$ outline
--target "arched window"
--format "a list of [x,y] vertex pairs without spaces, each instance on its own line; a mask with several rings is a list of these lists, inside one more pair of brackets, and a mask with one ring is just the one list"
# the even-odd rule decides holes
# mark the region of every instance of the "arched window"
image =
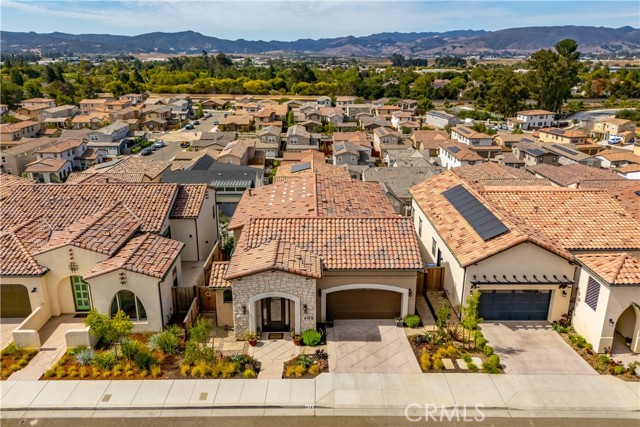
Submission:
[[146,311],[140,300],[131,291],[125,290],[120,290],[115,296],[111,304],[110,313],[112,317],[116,315],[118,311],[122,310],[129,316],[132,321],[141,321],[147,319]]

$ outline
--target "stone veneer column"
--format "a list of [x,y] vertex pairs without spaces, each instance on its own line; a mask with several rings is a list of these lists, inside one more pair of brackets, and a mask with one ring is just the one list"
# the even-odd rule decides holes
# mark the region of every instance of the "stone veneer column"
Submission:
[[[299,298],[300,324],[296,324],[297,333],[309,329],[315,329],[318,320],[316,312],[316,279],[296,275],[277,271],[270,271],[232,280],[234,329],[237,338],[241,338],[250,328],[250,317],[255,315],[255,304],[250,303],[251,298],[260,295],[274,292],[285,298],[289,295]],[[302,311],[305,303],[307,307],[307,315]],[[246,314],[242,315],[242,306],[246,306]],[[296,319],[296,313],[292,311],[291,318]],[[256,324],[256,328],[261,326]]]

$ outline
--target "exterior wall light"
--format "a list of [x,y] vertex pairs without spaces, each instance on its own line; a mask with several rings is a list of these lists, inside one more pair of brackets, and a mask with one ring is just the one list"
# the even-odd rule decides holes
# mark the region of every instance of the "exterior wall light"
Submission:
[[241,308],[242,315],[246,315],[247,313],[246,305],[242,305]]

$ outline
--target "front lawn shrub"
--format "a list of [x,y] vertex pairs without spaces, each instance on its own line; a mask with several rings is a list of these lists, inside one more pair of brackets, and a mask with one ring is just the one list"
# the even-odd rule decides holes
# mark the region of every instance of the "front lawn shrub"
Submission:
[[328,360],[328,354],[325,350],[319,349],[315,351],[316,358],[319,360]]
[[443,363],[441,358],[434,357],[433,360],[433,368],[439,370],[443,370],[444,368],[444,363]]
[[307,329],[309,330],[305,330],[302,334],[302,338],[303,342],[306,346],[314,346],[318,345],[321,341],[322,337],[321,333],[313,329]]
[[74,356],[80,352],[89,348],[88,346],[84,345],[79,345],[77,346],[72,348],[67,352],[71,355],[75,355]]
[[81,366],[79,369],[79,374],[80,378],[85,378],[89,376],[89,368],[86,366]]
[[136,355],[142,350],[142,346],[140,342],[136,340],[128,338],[123,338],[120,344],[122,352],[125,358],[129,360],[134,360]]
[[236,375],[239,369],[239,365],[237,363],[229,361],[225,361],[227,362],[221,362],[221,377],[224,378],[230,378]]
[[471,362],[470,362],[468,363],[467,364],[467,368],[472,372],[478,372],[479,368],[478,367],[475,363]]
[[301,377],[305,374],[307,370],[305,366],[301,365],[295,365],[293,369],[294,375],[296,378],[300,378]]
[[179,338],[171,332],[165,330],[165,331],[158,333],[154,335],[149,339],[148,344],[149,348],[153,350],[159,350],[164,353],[173,354],[178,354]]
[[404,322],[408,328],[415,328],[419,326],[421,321],[420,317],[419,316],[414,314],[409,314],[411,315],[407,315],[404,319]]
[[613,367],[612,372],[613,375],[620,375],[624,373],[625,371],[625,370],[624,366],[618,365]]
[[455,346],[451,345],[450,345],[446,348],[445,353],[445,355],[450,358],[457,358],[459,355],[459,351]]
[[294,375],[294,370],[295,366],[288,366],[285,372],[285,376],[288,377],[293,377]]
[[257,375],[253,369],[246,369],[243,373],[243,377],[246,379],[251,379],[256,378]]
[[67,374],[64,368],[60,367],[58,367],[55,372],[55,375],[58,379],[66,377]]
[[156,358],[149,352],[145,350],[141,350],[135,357],[135,362],[139,369],[144,369],[150,371],[152,366],[156,364],[157,362]]
[[480,336],[480,337],[476,339],[476,344],[479,348],[484,349],[484,348],[487,344],[488,341],[483,337],[485,336]]
[[175,337],[180,338],[185,335],[184,334],[184,330],[181,326],[175,324],[171,325],[170,325],[165,328],[165,332],[175,336]]
[[305,369],[309,368],[314,362],[312,358],[306,355],[300,355],[295,363],[296,365],[300,365],[305,367]]
[[187,377],[190,375],[191,371],[191,367],[188,365],[182,365],[181,370],[181,374],[183,377]]
[[463,359],[467,364],[472,362],[472,358],[471,355],[467,354],[465,354],[464,356],[463,354]]
[[498,372],[500,367],[500,359],[498,355],[494,354],[493,354],[484,362],[483,363],[483,370],[487,373],[492,373],[494,374]]
[[[155,365],[151,367],[151,375],[152,377],[157,378],[162,375],[162,370],[160,366],[156,365]],[[134,372],[132,371],[126,371],[129,372]]]
[[312,375],[316,375],[320,373],[320,366],[317,364],[313,364],[315,365],[311,365],[308,370],[308,373]]
[[105,351],[96,354],[92,360],[92,364],[102,370],[108,370],[112,369],[116,362],[116,355],[111,351]]
[[432,365],[431,360],[430,354],[428,352],[424,351],[422,352],[420,359],[420,364],[422,369],[426,371],[430,370]]
[[92,362],[95,356],[95,352],[93,349],[89,348],[85,348],[76,352],[74,356],[78,364],[83,365],[90,365]]
[[484,353],[486,356],[490,356],[494,354],[494,351],[492,346],[486,345],[484,348]]

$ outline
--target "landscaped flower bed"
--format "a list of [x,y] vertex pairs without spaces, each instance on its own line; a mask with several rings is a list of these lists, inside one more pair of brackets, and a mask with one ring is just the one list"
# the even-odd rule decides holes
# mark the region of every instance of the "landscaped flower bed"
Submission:
[[631,362],[626,366],[613,360],[609,355],[595,353],[591,344],[587,342],[585,338],[575,333],[575,332],[569,321],[568,316],[565,315],[559,322],[554,322],[553,325],[554,330],[559,333],[562,338],[588,363],[598,372],[605,375],[615,375],[626,381],[640,381],[640,378],[634,373],[639,365],[640,367],[640,362]]
[[147,379],[151,378],[164,379],[191,378],[255,378],[260,368],[259,363],[246,354],[225,356],[208,346],[212,325],[207,319],[201,318],[197,320],[191,329],[188,341],[184,341],[182,328],[174,325],[167,327],[164,331],[153,334],[131,334],[132,325],[127,317],[119,313],[111,319],[107,316],[91,312],[86,323],[91,327],[91,333],[99,338],[99,342],[94,350],[85,346],[76,347],[68,351],[55,366],[44,373],[43,379],[51,380],[60,379]]
[[284,363],[283,378],[313,378],[323,372],[328,372],[328,354],[323,350],[316,350],[315,353],[310,355],[302,354]]
[[30,348],[21,348],[16,346],[14,342],[1,351],[1,370],[0,379],[5,380],[13,373],[20,370],[26,366],[33,357],[37,354],[38,350]]

